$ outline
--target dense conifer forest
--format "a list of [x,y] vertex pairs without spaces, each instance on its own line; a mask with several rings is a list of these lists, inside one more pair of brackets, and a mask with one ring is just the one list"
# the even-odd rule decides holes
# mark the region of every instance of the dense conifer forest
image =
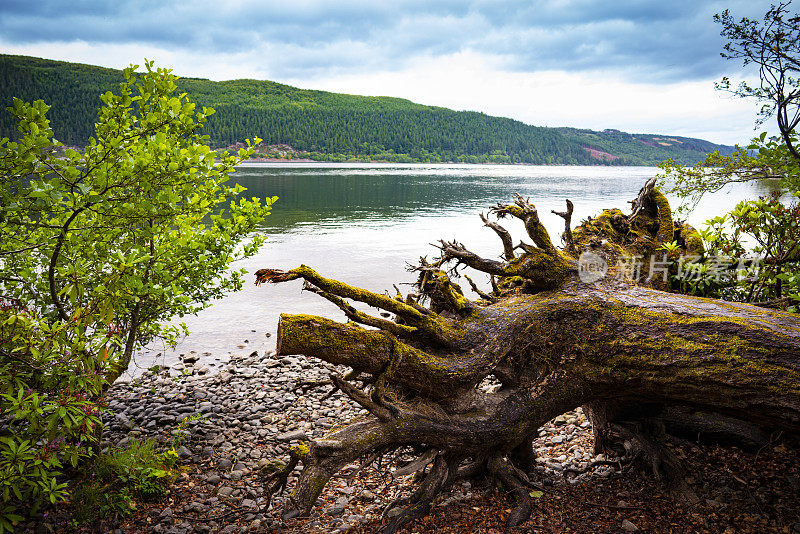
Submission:
[[[679,163],[693,164],[715,149],[728,154],[732,148],[697,139],[653,134],[630,134],[614,130],[595,131],[570,128],[536,127],[511,119],[417,104],[401,98],[359,96],[295,88],[270,81],[238,80],[218,82],[194,78],[181,78],[178,84],[191,100],[216,110],[204,129],[214,147],[226,147],[256,136],[264,139],[264,146],[259,148],[262,155],[333,161],[356,159],[408,162],[437,162],[565,164],[653,165],[670,158]],[[51,106],[48,116],[58,139],[68,145],[83,146],[93,131],[100,94],[113,89],[123,80],[120,70],[22,56],[0,55],[0,107],[9,107],[14,96],[27,101],[41,99]],[[0,137],[15,137],[15,131],[11,115],[3,111],[0,115]]]

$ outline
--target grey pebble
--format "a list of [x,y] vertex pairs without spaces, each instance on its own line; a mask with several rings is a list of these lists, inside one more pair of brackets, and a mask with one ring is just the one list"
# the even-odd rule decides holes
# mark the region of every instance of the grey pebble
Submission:
[[277,438],[279,441],[283,441],[304,440],[308,439],[307,436],[303,430],[293,430],[295,431],[286,432],[278,435]]
[[332,516],[341,514],[344,510],[349,501],[346,497],[339,497],[335,502],[335,504],[327,509],[326,509],[325,513]]
[[639,528],[634,524],[628,520],[627,519],[622,521],[621,527],[624,531],[629,532],[634,532],[639,531]]
[[343,513],[345,508],[345,504],[337,503],[325,509],[325,514],[331,516],[335,516],[339,515]]
[[218,463],[218,468],[222,470],[226,470],[232,468],[232,461],[226,458],[222,458]]

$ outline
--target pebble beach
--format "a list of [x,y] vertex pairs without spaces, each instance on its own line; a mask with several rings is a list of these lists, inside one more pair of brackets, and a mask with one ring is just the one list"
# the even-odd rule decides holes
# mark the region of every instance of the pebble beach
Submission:
[[[247,356],[233,356],[214,375],[188,357],[179,370],[164,368],[148,371],[136,379],[117,382],[108,393],[108,412],[105,417],[104,447],[125,445],[131,438],[154,437],[166,442],[183,430],[187,436],[177,450],[191,485],[190,501],[174,501],[168,506],[149,509],[148,522],[153,532],[186,533],[286,530],[292,526],[280,518],[284,495],[277,496],[268,507],[259,471],[274,459],[287,459],[289,447],[301,441],[321,437],[328,429],[365,411],[325,383],[330,372],[347,370],[300,356],[275,357],[274,353],[259,354],[255,352]],[[377,469],[360,471],[359,477],[332,480],[310,518],[302,521],[306,532],[348,532],[359,526],[379,522],[384,507],[410,489],[412,475],[382,480]],[[582,468],[592,460],[590,425],[580,409],[563,415],[541,429],[537,443],[538,469],[548,484],[559,483],[563,470],[568,467]],[[475,493],[467,482],[439,501],[439,507],[472,499]],[[233,510],[237,511],[218,520],[198,522],[193,519],[217,516]],[[595,477],[614,470],[605,465],[594,472]],[[358,463],[345,468],[343,475],[359,470]]]
[[[375,533],[397,509],[385,513],[388,504],[414,491],[413,475],[394,476],[391,456],[365,467],[356,463],[347,466],[329,482],[308,518],[284,519],[285,492],[268,501],[261,469],[274,460],[287,461],[290,446],[323,436],[328,429],[364,412],[326,382],[330,373],[348,370],[303,357],[254,352],[248,355],[233,355],[214,372],[190,355],[176,368],[155,368],[136,378],[119,381],[109,390],[104,447],[123,445],[133,438],[151,437],[169,444],[180,433],[184,435],[178,450],[181,475],[170,487],[168,497],[142,506],[115,530],[115,534],[157,533],[162,534],[266,532],[305,533]],[[753,452],[681,442],[670,444],[687,467],[687,481],[700,500],[690,508],[675,502],[661,482],[645,472],[604,464],[576,477],[571,473],[605,457],[593,455],[592,427],[579,407],[545,424],[536,439],[537,465],[533,477],[544,491],[536,494],[534,513],[521,532],[642,532],[799,533],[800,529],[800,449],[794,444],[778,440],[769,448]],[[463,483],[437,498],[430,515],[409,525],[403,532],[449,534],[467,532],[500,533],[513,501],[488,480]],[[287,485],[291,490],[299,467]],[[496,387],[488,381],[479,387]]]

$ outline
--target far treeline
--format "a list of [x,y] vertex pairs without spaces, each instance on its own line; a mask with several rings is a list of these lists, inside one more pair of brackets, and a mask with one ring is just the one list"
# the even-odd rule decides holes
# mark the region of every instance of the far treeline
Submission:
[[[178,81],[179,90],[187,93],[189,100],[214,109],[202,131],[215,149],[231,146],[248,138],[259,137],[265,141],[254,156],[301,158],[329,161],[355,159],[403,162],[433,162],[639,165],[655,165],[669,158],[680,164],[694,164],[715,150],[729,155],[733,148],[698,139],[652,134],[630,134],[614,130],[595,131],[570,128],[535,127],[515,120],[472,112],[420,105],[404,99],[385,97],[368,97],[301,89],[269,81],[237,80],[218,82],[193,78],[183,78]],[[117,89],[123,78],[121,70],[21,56],[0,55],[0,108],[12,106],[12,98],[17,97],[25,101],[44,100],[51,108],[48,113],[56,138],[68,145],[83,147],[94,130],[100,94]],[[10,113],[0,113],[0,138],[17,136]]]

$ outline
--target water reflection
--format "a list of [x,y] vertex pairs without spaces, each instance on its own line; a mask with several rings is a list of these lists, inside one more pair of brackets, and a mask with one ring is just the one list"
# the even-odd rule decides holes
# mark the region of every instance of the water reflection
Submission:
[[566,196],[594,202],[616,197],[620,190],[637,191],[643,179],[653,174],[653,168],[525,167],[521,166],[428,166],[424,165],[345,167],[338,165],[316,166],[312,168],[289,164],[285,165],[249,165],[240,167],[233,179],[248,188],[248,196],[266,197],[276,195],[281,201],[265,224],[264,229],[294,231],[296,224],[345,219],[350,224],[366,220],[412,216],[427,216],[445,212],[457,212],[481,210],[516,193],[536,199],[561,203]]
[[[646,167],[547,167],[475,165],[255,164],[240,167],[232,178],[249,189],[245,196],[280,197],[261,229],[269,239],[257,256],[236,264],[252,273],[263,267],[288,269],[303,263],[313,266],[321,273],[375,291],[393,291],[392,284],[412,282],[414,276],[405,269],[420,256],[434,256],[435,250],[429,244],[439,239],[457,239],[473,251],[497,259],[502,250],[495,234],[484,227],[476,214],[501,201],[509,201],[515,192],[531,198],[556,243],[563,229],[563,221],[550,210],[563,210],[565,197],[575,203],[574,224],[608,206],[626,210],[646,179],[658,170]],[[210,363],[231,353],[262,351],[273,348],[279,313],[312,313],[342,320],[342,313],[327,301],[300,291],[301,282],[255,288],[249,275],[244,290],[220,300],[196,316],[184,318],[192,333],[174,352],[158,346],[136,358],[138,367],[147,367],[155,361],[173,364],[179,352],[211,353],[203,360]],[[697,225],[732,208],[739,200],[769,193],[775,184],[735,184],[703,200],[688,221]],[[507,222],[515,242],[525,237],[522,226]],[[487,276],[478,274],[473,277],[478,283],[489,284]]]

